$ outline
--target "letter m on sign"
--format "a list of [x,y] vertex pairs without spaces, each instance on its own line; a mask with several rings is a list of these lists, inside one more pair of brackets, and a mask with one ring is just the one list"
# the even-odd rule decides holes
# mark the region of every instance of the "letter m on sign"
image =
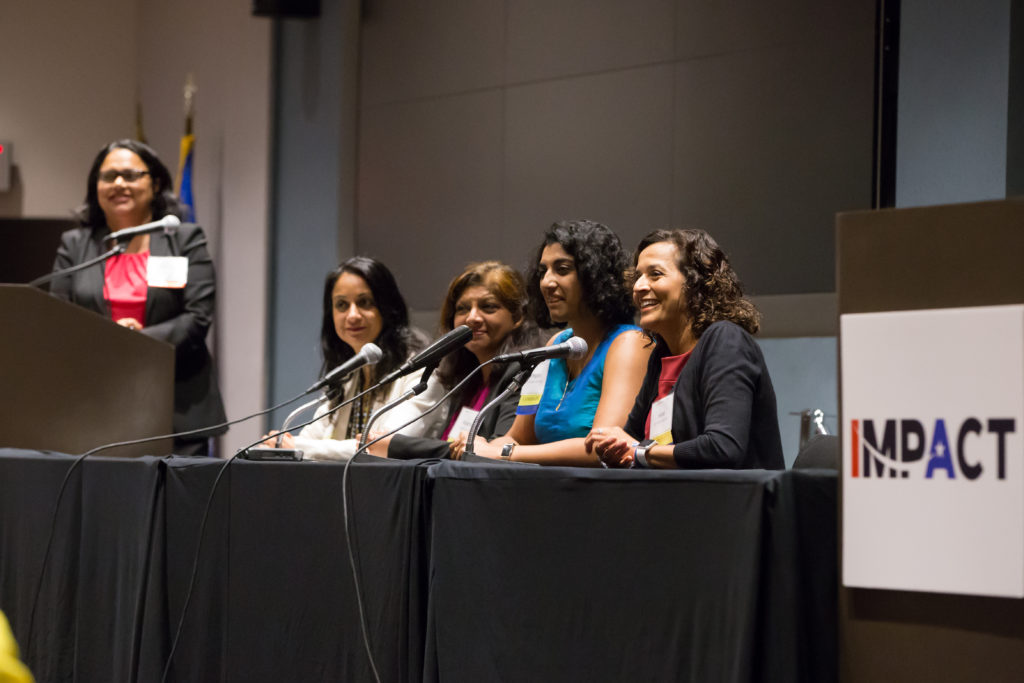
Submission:
[[863,443],[858,454],[855,450],[855,460],[859,454],[863,459],[863,477],[869,477],[873,476],[883,477],[888,469],[890,476],[896,477],[896,469],[888,467],[888,463],[896,461],[897,428],[895,420],[886,420],[881,442],[877,437],[873,420],[862,420],[862,431]]

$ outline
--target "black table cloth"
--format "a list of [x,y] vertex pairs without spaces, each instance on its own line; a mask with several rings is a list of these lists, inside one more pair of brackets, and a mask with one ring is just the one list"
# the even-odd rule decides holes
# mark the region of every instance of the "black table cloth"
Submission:
[[[626,472],[367,458],[350,466],[350,526],[362,591],[356,595],[349,561],[342,502],[342,464],[233,462],[223,474],[207,519],[190,603],[168,681],[373,681],[360,626],[359,601],[365,610],[370,646],[382,681],[648,680],[823,681],[836,679],[835,623],[836,563],[836,475],[823,472]],[[200,520],[222,461],[197,458],[89,458],[71,476],[58,515],[31,636],[28,624],[56,493],[73,459],[65,455],[0,449],[0,602],[39,681],[160,681],[193,570]]]

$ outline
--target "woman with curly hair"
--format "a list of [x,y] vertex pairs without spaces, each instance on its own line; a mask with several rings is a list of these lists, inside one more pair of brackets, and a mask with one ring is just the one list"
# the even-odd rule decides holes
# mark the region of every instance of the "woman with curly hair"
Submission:
[[784,464],[772,383],[759,346],[751,336],[759,328],[759,313],[742,292],[741,284],[719,245],[706,232],[698,230],[655,231],[642,240],[636,250],[633,299],[640,312],[640,324],[653,338],[654,346],[643,385],[624,428],[595,427],[587,437],[586,444],[608,467],[783,469]]
[[634,312],[624,280],[629,261],[619,239],[607,226],[588,220],[553,223],[537,251],[528,281],[531,311],[539,327],[566,326],[548,344],[558,344],[575,335],[585,339],[589,350],[585,358],[576,360],[554,359],[538,367],[529,381],[539,387],[536,394],[524,388],[516,418],[506,435],[487,443],[477,440],[474,450],[477,455],[549,465],[600,466],[599,459],[585,448],[584,438],[593,425],[623,425],[641,384],[650,350],[638,328],[632,324]]
[[[365,366],[346,379],[336,379],[324,389],[328,401],[317,410],[316,417],[321,416],[348,398],[358,395],[397,368],[425,346],[424,339],[410,327],[408,309],[394,277],[384,264],[372,258],[357,256],[348,259],[329,272],[324,282],[321,333],[322,374],[326,373],[350,359],[369,343],[375,343],[383,352],[378,364]],[[364,431],[372,412],[401,396],[420,382],[423,372],[409,374],[371,392],[333,413],[308,425],[296,436],[284,432],[280,447],[302,449],[305,458],[316,460],[347,460],[355,453],[358,435]],[[425,391],[384,414],[374,427],[382,432],[397,428],[423,412],[441,398],[444,392],[439,381],[432,374]],[[441,415],[436,411],[404,428],[401,433],[416,436],[429,434],[438,427]],[[269,439],[264,445],[273,448],[277,439]]]

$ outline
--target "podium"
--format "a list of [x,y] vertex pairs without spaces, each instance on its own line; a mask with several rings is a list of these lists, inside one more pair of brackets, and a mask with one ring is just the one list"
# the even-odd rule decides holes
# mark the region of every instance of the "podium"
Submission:
[[[838,308],[840,315],[920,311],[1024,304],[1024,199],[1011,200],[839,214],[836,223]],[[1014,598],[841,586],[839,591],[840,681],[943,680],[1001,681],[1019,680],[1024,663],[1024,600]],[[971,328],[957,327],[947,331],[960,342],[962,351],[947,359],[950,364],[970,364],[978,341]],[[855,429],[845,429],[860,415],[849,415],[841,404],[843,440],[852,440]],[[884,569],[893,558],[879,555],[877,561]],[[973,528],[977,534],[986,534],[991,528]],[[893,478],[891,487],[907,480]],[[952,483],[943,478],[938,484],[947,487]],[[936,364],[935,373],[943,372],[943,364]],[[1019,462],[1020,452],[1009,455]]]
[[[42,290],[21,285],[0,285],[0,314],[6,325],[0,340],[0,446],[78,454],[107,443],[171,433],[174,393],[174,347],[127,329],[91,311],[53,297]],[[170,453],[170,440],[108,450],[103,455],[126,456]]]

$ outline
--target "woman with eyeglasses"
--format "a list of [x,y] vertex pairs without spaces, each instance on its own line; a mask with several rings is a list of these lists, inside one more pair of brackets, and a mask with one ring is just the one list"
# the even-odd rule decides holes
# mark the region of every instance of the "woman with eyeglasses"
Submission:
[[[216,279],[203,228],[191,223],[183,223],[173,232],[135,235],[128,241],[124,252],[106,261],[51,281],[50,291],[58,297],[94,311],[127,328],[173,345],[176,351],[173,429],[177,432],[196,430],[226,421],[215,371],[205,340],[214,315]],[[101,255],[111,247],[106,238],[110,233],[158,220],[169,214],[180,218],[183,213],[173,192],[171,174],[149,146],[126,138],[104,146],[96,156],[88,175],[85,203],[75,212],[81,226],[62,234],[53,271],[66,269]],[[174,453],[188,455],[209,455],[209,438],[227,430],[223,428],[175,439]]]

